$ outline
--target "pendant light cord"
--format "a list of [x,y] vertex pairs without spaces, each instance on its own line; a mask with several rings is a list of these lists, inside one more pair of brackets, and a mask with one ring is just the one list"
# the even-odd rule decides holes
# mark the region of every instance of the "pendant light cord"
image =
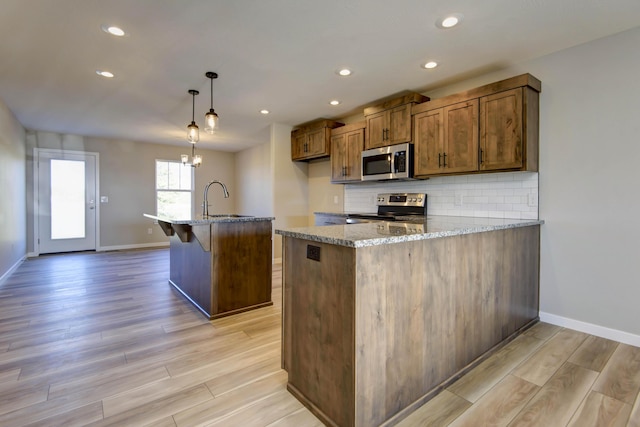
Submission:
[[210,108],[213,109],[213,100],[212,102],[213,94],[213,78],[210,78],[210,88],[211,94],[210,99],[211,105],[210,103]]
[[192,92],[192,122],[195,122],[195,92]]

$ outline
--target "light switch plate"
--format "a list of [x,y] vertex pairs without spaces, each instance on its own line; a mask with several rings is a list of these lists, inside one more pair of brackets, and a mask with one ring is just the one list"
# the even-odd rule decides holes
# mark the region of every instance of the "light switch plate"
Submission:
[[108,196],[101,196],[100,198],[100,202],[103,203],[108,203]]

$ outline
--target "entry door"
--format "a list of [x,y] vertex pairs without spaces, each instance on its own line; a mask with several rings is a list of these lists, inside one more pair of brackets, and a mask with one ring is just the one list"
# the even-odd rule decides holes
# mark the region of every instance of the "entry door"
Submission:
[[69,152],[57,150],[38,150],[37,193],[37,210],[39,253],[49,253],[96,250],[96,234],[97,208],[96,197],[98,193],[96,175],[97,153]]

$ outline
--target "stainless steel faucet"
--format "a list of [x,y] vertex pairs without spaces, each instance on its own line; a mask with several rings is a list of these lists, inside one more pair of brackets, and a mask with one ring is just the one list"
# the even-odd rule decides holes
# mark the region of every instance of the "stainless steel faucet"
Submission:
[[208,208],[208,191],[211,185],[215,183],[221,185],[224,193],[224,198],[229,198],[229,193],[225,185],[221,182],[216,180],[211,180],[205,187],[204,191],[203,210],[203,214],[202,212],[203,217],[207,217],[209,215]]

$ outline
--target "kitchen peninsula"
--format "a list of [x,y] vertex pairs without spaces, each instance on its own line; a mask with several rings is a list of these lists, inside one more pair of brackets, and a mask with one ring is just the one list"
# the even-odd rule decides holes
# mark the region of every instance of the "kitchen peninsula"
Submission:
[[412,223],[380,222],[276,230],[283,238],[283,367],[288,373],[288,389],[327,425],[365,427],[392,425],[415,410],[491,350],[511,339],[538,319],[539,251],[540,221],[432,216],[425,221]]
[[272,265],[272,217],[258,217],[234,215],[208,215],[198,219],[177,219],[145,214],[143,216],[156,220],[166,235],[170,237],[170,283],[201,311],[209,320],[273,304],[271,297]]

